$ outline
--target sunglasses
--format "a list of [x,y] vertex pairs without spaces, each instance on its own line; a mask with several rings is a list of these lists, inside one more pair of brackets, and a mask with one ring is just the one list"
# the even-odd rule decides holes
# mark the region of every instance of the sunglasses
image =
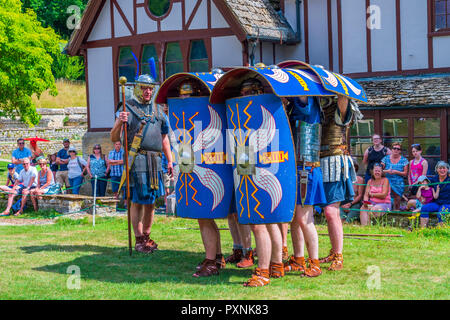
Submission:
[[26,143],[20,142],[22,143],[18,143],[18,145],[24,145]]
[[401,150],[401,148],[395,147],[391,149],[395,150]]

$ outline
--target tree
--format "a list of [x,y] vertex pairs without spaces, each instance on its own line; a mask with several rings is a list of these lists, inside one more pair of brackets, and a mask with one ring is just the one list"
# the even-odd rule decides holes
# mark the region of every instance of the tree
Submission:
[[[59,0],[55,1],[43,0],[22,0],[24,10],[28,8],[36,12],[38,20],[41,22],[44,27],[52,27],[59,35],[65,39],[69,39],[73,29],[68,28],[67,21],[73,15],[79,13],[81,19],[81,14],[84,10],[89,0]],[[79,7],[79,12],[70,10],[73,6]]]
[[43,91],[50,89],[50,94],[57,95],[55,83],[51,68],[53,61],[51,55],[59,52],[59,36],[50,28],[43,28],[33,11],[29,10],[23,12],[20,0],[0,0],[0,116],[4,116],[14,118],[18,115],[23,122],[33,125],[39,124],[40,116],[36,111],[36,107],[32,101],[31,96],[35,93],[39,98]]

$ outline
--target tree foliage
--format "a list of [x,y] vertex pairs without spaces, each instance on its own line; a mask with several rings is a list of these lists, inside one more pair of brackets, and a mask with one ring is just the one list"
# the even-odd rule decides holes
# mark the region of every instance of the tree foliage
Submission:
[[36,125],[40,119],[40,115],[36,113],[36,108],[32,101],[31,97],[34,93],[39,97],[43,92],[49,89],[53,95],[57,95],[54,77],[51,69],[53,61],[51,55],[59,54],[59,36],[50,28],[44,28],[38,20],[35,13],[29,9],[23,12],[20,0],[0,0],[0,116],[15,118],[17,114],[25,123]]
[[44,27],[52,27],[63,39],[69,39],[73,29],[69,29],[67,26],[67,20],[76,12],[68,11],[68,8],[74,5],[80,9],[80,14],[83,12],[89,0],[59,0],[55,1],[43,0],[22,0],[24,9],[29,8],[36,12],[38,20],[41,22]]
[[59,52],[53,56],[54,62],[53,60],[52,70],[53,74],[56,79],[79,80],[84,79],[84,62],[82,58],[77,56],[70,56],[63,53],[62,52],[67,44],[67,41],[63,40],[59,43],[60,48],[60,52]]

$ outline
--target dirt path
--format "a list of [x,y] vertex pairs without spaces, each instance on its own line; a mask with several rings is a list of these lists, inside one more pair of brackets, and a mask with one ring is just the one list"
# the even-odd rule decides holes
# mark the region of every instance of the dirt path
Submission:
[[26,219],[15,218],[11,219],[0,219],[0,226],[15,226],[34,225],[43,225],[54,224],[56,220],[52,219]]

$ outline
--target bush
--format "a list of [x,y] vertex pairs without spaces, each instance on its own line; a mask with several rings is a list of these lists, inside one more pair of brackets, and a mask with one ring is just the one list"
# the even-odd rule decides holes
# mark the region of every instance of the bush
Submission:
[[82,57],[72,57],[62,53],[67,43],[66,41],[61,41],[59,45],[60,45],[60,52],[56,53],[53,57],[52,72],[56,80],[57,79],[65,79],[73,81],[78,80],[84,79],[84,63]]

